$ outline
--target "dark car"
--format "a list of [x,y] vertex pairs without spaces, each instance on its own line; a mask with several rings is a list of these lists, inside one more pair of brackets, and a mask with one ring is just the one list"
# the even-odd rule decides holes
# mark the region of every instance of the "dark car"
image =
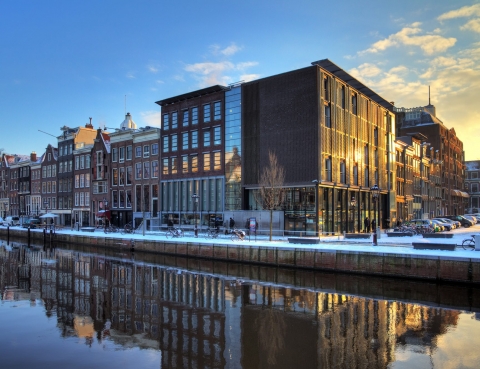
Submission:
[[462,226],[467,227],[473,226],[473,222],[469,220],[462,216],[458,215],[448,215],[444,216],[441,217],[445,218],[455,220],[460,222]]
[[26,219],[23,223],[22,227],[25,228],[37,228],[41,223],[40,219],[34,218],[30,218],[32,219]]

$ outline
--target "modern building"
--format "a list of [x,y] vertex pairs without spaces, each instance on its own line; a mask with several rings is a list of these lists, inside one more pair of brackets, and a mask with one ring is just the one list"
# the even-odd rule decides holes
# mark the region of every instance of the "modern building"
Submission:
[[[202,224],[209,224],[210,217],[223,218],[227,214],[243,220],[246,214],[263,215],[255,194],[261,186],[261,173],[268,165],[269,153],[273,152],[286,173],[285,180],[286,196],[284,205],[275,212],[285,216],[279,223],[287,231],[310,234],[358,231],[363,229],[363,218],[376,219],[378,226],[386,227],[397,216],[395,189],[395,149],[394,145],[395,117],[392,104],[328,60],[320,60],[305,68],[245,83],[228,86],[215,86],[158,101],[162,109],[162,166],[161,189],[162,224],[171,219],[176,223],[189,223],[196,210]],[[379,189],[379,199],[375,203],[371,189],[376,184]],[[194,207],[193,195],[199,195],[198,209]]]

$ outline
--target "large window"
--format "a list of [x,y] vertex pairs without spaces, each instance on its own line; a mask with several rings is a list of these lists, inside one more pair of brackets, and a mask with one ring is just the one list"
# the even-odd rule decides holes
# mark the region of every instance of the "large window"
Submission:
[[198,109],[197,107],[193,107],[192,110],[192,125],[194,125],[198,124]]
[[162,161],[162,174],[164,175],[168,175],[169,173],[168,168],[169,170],[168,165],[168,158],[163,158]]
[[327,128],[331,128],[331,114],[330,105],[325,105],[324,109],[325,115],[325,125]]
[[173,174],[177,174],[178,166],[178,162],[177,157],[172,157],[171,160],[171,173]]
[[198,132],[197,130],[193,130],[192,132],[191,130],[191,147],[194,148],[198,148]]
[[119,160],[120,162],[124,162],[125,158],[125,147],[120,147],[119,150]]
[[178,114],[177,112],[173,112],[172,115],[172,129],[176,129],[178,126]]
[[130,145],[126,147],[126,160],[131,160],[132,158],[132,146]]
[[161,150],[165,153],[167,153],[169,150],[169,136],[165,136],[162,138],[163,142],[163,150]]
[[210,104],[207,104],[203,106],[204,115],[203,120],[205,123],[210,122],[211,118]]
[[143,163],[143,178],[148,179],[146,178],[150,178],[150,161],[149,163],[148,161]]
[[198,156],[196,155],[192,155],[191,158],[191,172],[193,173],[197,173],[198,171]]
[[210,171],[211,169],[211,164],[210,153],[204,153],[203,156],[203,167],[204,171]]
[[332,167],[331,158],[329,157],[325,159],[325,179],[330,182],[332,181]]
[[152,178],[158,178],[159,174],[159,170],[158,161],[154,160],[156,161],[152,161]]
[[178,147],[177,140],[178,140],[177,138],[177,134],[173,134],[171,137],[171,151],[173,152],[177,151]]
[[189,125],[189,110],[185,110],[182,112],[183,114],[182,126],[185,127]]
[[188,132],[183,132],[182,135],[182,149],[184,150],[188,150],[189,146],[189,136]]
[[137,158],[142,156],[142,146],[136,146],[135,149],[135,157],[137,157]]
[[132,183],[132,167],[127,167],[126,170],[126,185],[131,185]]
[[188,173],[188,155],[183,155],[182,158],[182,173]]
[[158,155],[158,143],[155,143],[151,145],[151,155]]
[[214,120],[220,120],[222,116],[221,107],[221,102],[215,102],[214,105]]
[[168,130],[170,129],[169,118],[169,114],[164,114],[163,117],[163,128],[164,130]]
[[112,162],[117,162],[118,158],[118,149],[116,148],[112,148],[111,156],[112,158]]
[[218,127],[214,127],[214,145],[220,145],[222,143],[221,128],[220,126],[216,126]]
[[221,152],[214,152],[214,170],[221,170]]
[[209,147],[211,143],[210,135],[210,131],[209,130],[205,130],[203,133],[203,146],[205,147]]
[[136,163],[135,168],[136,168],[135,173],[135,179],[141,179],[142,177],[142,163]]

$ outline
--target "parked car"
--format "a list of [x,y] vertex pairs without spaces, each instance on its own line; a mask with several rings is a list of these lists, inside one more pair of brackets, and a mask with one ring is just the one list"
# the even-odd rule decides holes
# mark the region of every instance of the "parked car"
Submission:
[[435,218],[431,220],[442,228],[443,231],[451,231],[452,227],[453,226],[449,223],[440,219]]
[[452,230],[461,227],[461,223],[455,220],[444,218],[435,218],[443,221],[451,225],[452,226]]
[[460,215],[446,215],[442,217],[445,218],[459,221],[463,227],[469,227],[474,225],[473,222],[464,217]]
[[3,225],[7,226],[13,226],[20,225],[20,218],[17,216],[7,216],[3,222]]
[[474,215],[468,214],[464,214],[463,216],[468,219],[474,222],[474,224],[477,224],[478,222],[477,216],[476,218]]
[[41,220],[37,218],[29,218],[31,219],[26,219],[23,223],[22,227],[25,228],[36,228],[41,224]]

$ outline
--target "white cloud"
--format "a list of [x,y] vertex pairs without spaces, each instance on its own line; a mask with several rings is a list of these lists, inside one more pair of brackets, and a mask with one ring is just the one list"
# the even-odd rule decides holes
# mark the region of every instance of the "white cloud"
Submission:
[[131,79],[135,79],[136,77],[134,73],[135,72],[128,72],[126,75],[127,78]]
[[465,6],[459,9],[450,11],[441,15],[437,18],[440,21],[444,20],[457,18],[464,17],[476,16],[480,16],[480,4],[474,4],[476,5],[469,6]]
[[260,75],[258,74],[244,74],[240,76],[240,81],[247,82],[255,80],[260,78]]
[[236,44],[232,43],[231,45],[220,51],[221,53],[222,54],[226,56],[230,56],[235,54],[243,48],[237,46]]
[[142,120],[142,121],[146,123],[145,125],[147,125],[153,127],[160,127],[161,123],[161,112],[159,111],[146,111],[144,112],[140,112],[140,116]]
[[376,66],[376,65],[369,63],[365,63],[356,68],[355,68],[350,72],[353,74],[360,77],[364,77],[367,78],[376,76],[381,73],[381,69]]
[[391,35],[387,38],[376,42],[369,48],[358,53],[360,55],[371,53],[378,53],[391,47],[408,46],[415,46],[420,48],[427,55],[431,55],[435,53],[443,52],[455,45],[456,39],[451,37],[447,38],[441,36],[437,34],[428,34],[420,35],[423,31],[419,26],[421,25],[418,21],[410,26],[405,27],[397,33]]
[[149,72],[153,73],[157,73],[159,70],[160,69],[156,66],[152,64],[148,65],[147,64],[147,68]]
[[466,25],[460,27],[461,30],[469,30],[478,33],[480,33],[480,19],[473,19],[469,21],[465,24]]

